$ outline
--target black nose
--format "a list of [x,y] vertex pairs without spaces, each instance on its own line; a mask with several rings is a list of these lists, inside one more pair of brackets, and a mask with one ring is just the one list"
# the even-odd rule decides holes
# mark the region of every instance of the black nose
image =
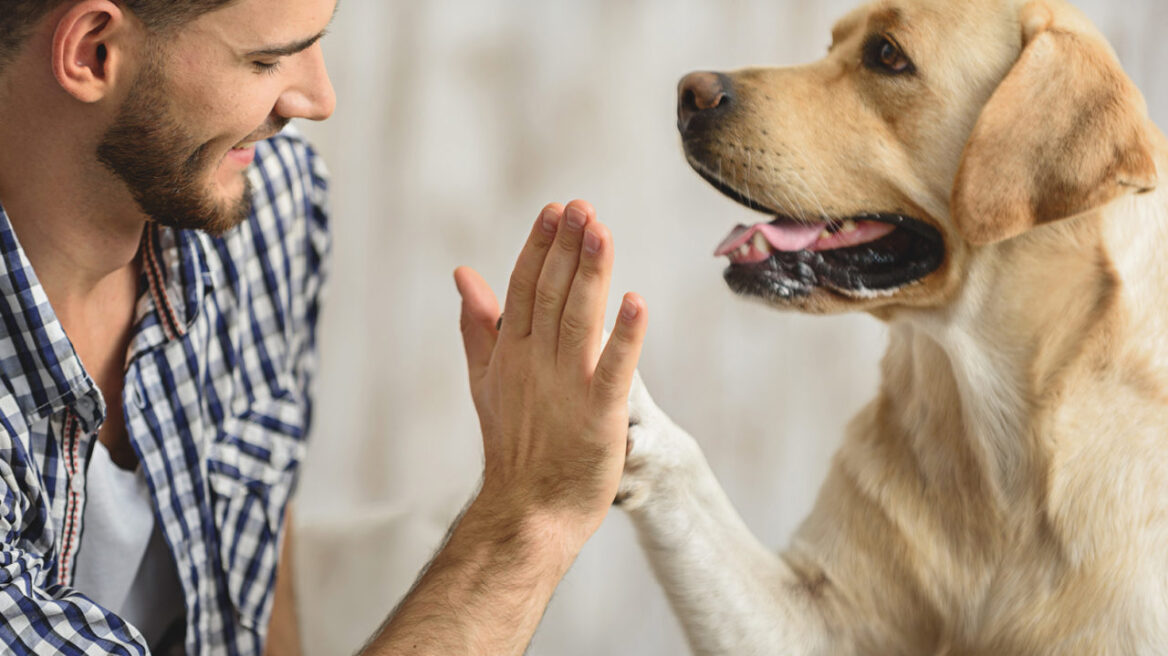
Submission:
[[678,88],[678,128],[684,134],[695,117],[703,114],[712,116],[723,111],[733,104],[730,79],[723,74],[711,72],[696,72],[685,76],[680,82]]

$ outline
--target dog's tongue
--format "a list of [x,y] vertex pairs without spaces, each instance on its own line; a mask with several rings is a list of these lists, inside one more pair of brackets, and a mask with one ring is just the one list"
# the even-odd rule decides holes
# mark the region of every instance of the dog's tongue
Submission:
[[716,250],[715,256],[730,255],[752,240],[756,234],[761,234],[774,250],[786,252],[793,252],[807,249],[816,242],[826,226],[826,223],[805,224],[790,222],[782,222],[778,224],[770,223],[761,223],[750,226],[738,225]]

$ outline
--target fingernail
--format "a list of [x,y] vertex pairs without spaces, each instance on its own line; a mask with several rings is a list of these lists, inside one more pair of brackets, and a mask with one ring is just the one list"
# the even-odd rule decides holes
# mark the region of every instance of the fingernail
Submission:
[[558,225],[558,215],[553,209],[549,208],[541,212],[540,220],[541,226],[544,231],[549,234],[553,234],[556,232]]
[[584,240],[584,248],[587,253],[591,254],[595,254],[599,252],[601,248],[601,238],[593,232],[589,231],[585,233]]
[[627,321],[631,321],[637,318],[639,311],[639,306],[630,299],[625,299],[622,305],[621,311],[620,313],[622,318]]
[[583,211],[576,207],[571,207],[566,212],[566,221],[569,228],[576,230],[580,229],[587,223],[587,216]]

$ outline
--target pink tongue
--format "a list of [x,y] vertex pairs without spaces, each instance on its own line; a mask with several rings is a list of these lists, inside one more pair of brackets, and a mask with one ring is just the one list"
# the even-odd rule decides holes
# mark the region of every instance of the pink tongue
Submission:
[[738,225],[716,250],[715,256],[729,255],[754,238],[755,234],[760,233],[776,251],[791,252],[807,249],[816,242],[825,227],[826,223],[808,224],[785,223],[776,224],[762,223],[751,226]]

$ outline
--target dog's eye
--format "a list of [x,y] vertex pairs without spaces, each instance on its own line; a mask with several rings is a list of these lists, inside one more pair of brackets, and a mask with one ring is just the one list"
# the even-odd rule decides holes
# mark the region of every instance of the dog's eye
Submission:
[[897,43],[889,35],[873,35],[866,44],[864,50],[864,63],[866,67],[883,73],[896,75],[914,73],[915,67]]

